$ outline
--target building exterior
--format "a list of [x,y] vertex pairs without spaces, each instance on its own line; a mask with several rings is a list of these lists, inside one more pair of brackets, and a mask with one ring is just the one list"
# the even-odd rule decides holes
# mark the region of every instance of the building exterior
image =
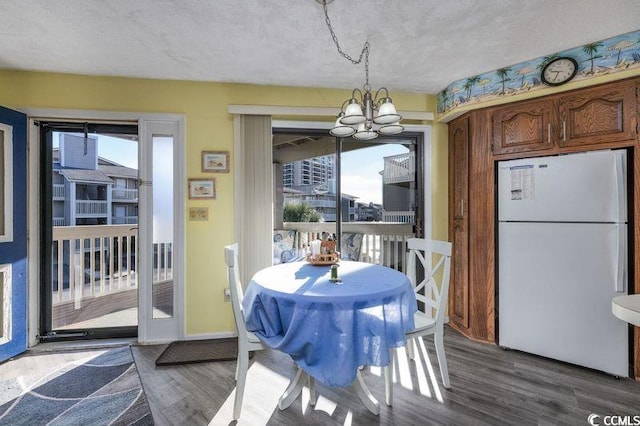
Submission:
[[383,210],[382,205],[370,202],[371,203],[356,202],[355,205],[356,217],[356,221],[381,221],[382,217],[382,212]]
[[[342,218],[343,222],[366,221],[377,221],[401,223],[415,223],[416,196],[415,155],[413,151],[405,153],[384,157],[384,169],[380,172],[382,184],[383,204],[355,202],[359,197],[346,194],[342,194]],[[282,168],[283,178],[283,190],[284,202],[305,202],[319,212],[325,222],[336,222],[335,155],[327,155],[284,164]]]
[[382,222],[415,223],[416,195],[416,184],[415,151],[410,151],[405,153],[384,157],[384,169],[381,173],[382,177],[383,210],[382,215]]
[[283,188],[291,188],[303,186],[314,186],[328,183],[331,179],[335,179],[335,155],[325,155],[287,163],[283,165]]
[[85,145],[84,137],[76,135],[61,133],[59,137],[59,149],[54,149],[52,170],[53,176],[53,226],[62,226],[116,224],[138,224],[138,171],[97,156],[97,138],[88,137]]

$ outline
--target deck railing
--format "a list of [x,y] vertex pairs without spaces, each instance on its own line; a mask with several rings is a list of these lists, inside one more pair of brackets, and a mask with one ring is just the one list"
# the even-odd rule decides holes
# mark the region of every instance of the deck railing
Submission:
[[[406,266],[404,261],[406,250],[406,241],[415,236],[412,224],[402,223],[368,222],[344,222],[342,226],[342,233],[362,233],[363,237],[360,253],[360,261],[384,265],[405,272]],[[304,255],[304,246],[310,241],[317,238],[322,238],[322,234],[335,234],[335,223],[327,222],[321,223],[285,222],[284,229],[297,230],[296,247],[300,256]]]
[[385,184],[405,182],[410,182],[415,180],[415,152],[409,152],[401,154],[385,157],[384,160],[383,183]]
[[415,211],[386,211],[386,210],[382,212],[382,219],[384,222],[407,223],[415,223]]
[[138,189],[116,188],[112,188],[112,200],[123,201],[138,201]]
[[[98,225],[96,226],[77,226],[53,227],[52,267],[53,305],[73,302],[76,309],[81,309],[83,299],[104,296],[138,288],[137,276],[138,264],[136,253],[138,249],[138,229],[129,225]],[[172,272],[173,261],[172,244],[161,243],[154,246],[153,284],[173,279]]]
[[99,201],[75,200],[76,208],[76,216],[103,216],[107,214],[107,201]]
[[64,200],[65,196],[65,185],[63,184],[53,184],[53,199],[56,200]]
[[137,224],[138,222],[138,217],[136,216],[124,216],[120,217],[116,216],[117,217],[112,217],[111,221],[113,225],[120,224]]

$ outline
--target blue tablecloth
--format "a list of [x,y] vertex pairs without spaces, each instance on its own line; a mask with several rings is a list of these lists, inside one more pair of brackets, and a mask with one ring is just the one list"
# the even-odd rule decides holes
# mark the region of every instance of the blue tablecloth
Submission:
[[288,353],[296,363],[314,378],[329,386],[347,386],[355,379],[358,366],[363,365],[385,366],[390,362],[389,349],[406,345],[405,332],[414,329],[413,315],[417,308],[412,286],[406,275],[386,267],[366,263],[340,262],[339,273],[342,283],[338,285],[329,281],[330,270],[328,266],[314,266],[304,262],[281,264],[264,269],[255,274],[248,286],[243,301],[243,308],[248,330],[253,331],[267,346]]

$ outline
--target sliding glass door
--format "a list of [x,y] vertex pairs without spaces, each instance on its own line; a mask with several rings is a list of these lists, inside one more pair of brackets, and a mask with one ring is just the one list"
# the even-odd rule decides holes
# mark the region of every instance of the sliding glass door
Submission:
[[42,339],[136,336],[138,322],[138,125],[65,122],[40,122],[41,158],[41,269],[42,273],[40,335]]
[[[335,233],[341,242],[342,257],[390,266],[400,270],[404,268],[402,261],[406,239],[415,236],[422,236],[424,219],[423,134],[410,133],[363,142],[351,138],[337,139],[328,135],[326,130],[308,130],[275,128],[273,134],[274,182],[274,229],[297,230],[297,243],[299,250],[311,238]],[[288,213],[297,209],[308,213],[296,217]]]

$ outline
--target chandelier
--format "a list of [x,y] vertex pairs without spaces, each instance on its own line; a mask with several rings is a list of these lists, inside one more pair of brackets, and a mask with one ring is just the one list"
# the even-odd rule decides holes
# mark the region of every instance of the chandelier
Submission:
[[352,137],[359,140],[369,140],[374,139],[381,135],[391,135],[401,133],[405,129],[400,123],[402,117],[398,114],[386,87],[382,87],[373,94],[369,82],[369,59],[370,43],[366,41],[357,61],[342,51],[330,21],[328,14],[327,4],[334,0],[315,0],[323,6],[326,23],[339,54],[356,66],[364,59],[365,67],[365,83],[362,91],[358,88],[354,89],[350,98],[345,101],[342,105],[334,126],[329,133],[336,137]]

